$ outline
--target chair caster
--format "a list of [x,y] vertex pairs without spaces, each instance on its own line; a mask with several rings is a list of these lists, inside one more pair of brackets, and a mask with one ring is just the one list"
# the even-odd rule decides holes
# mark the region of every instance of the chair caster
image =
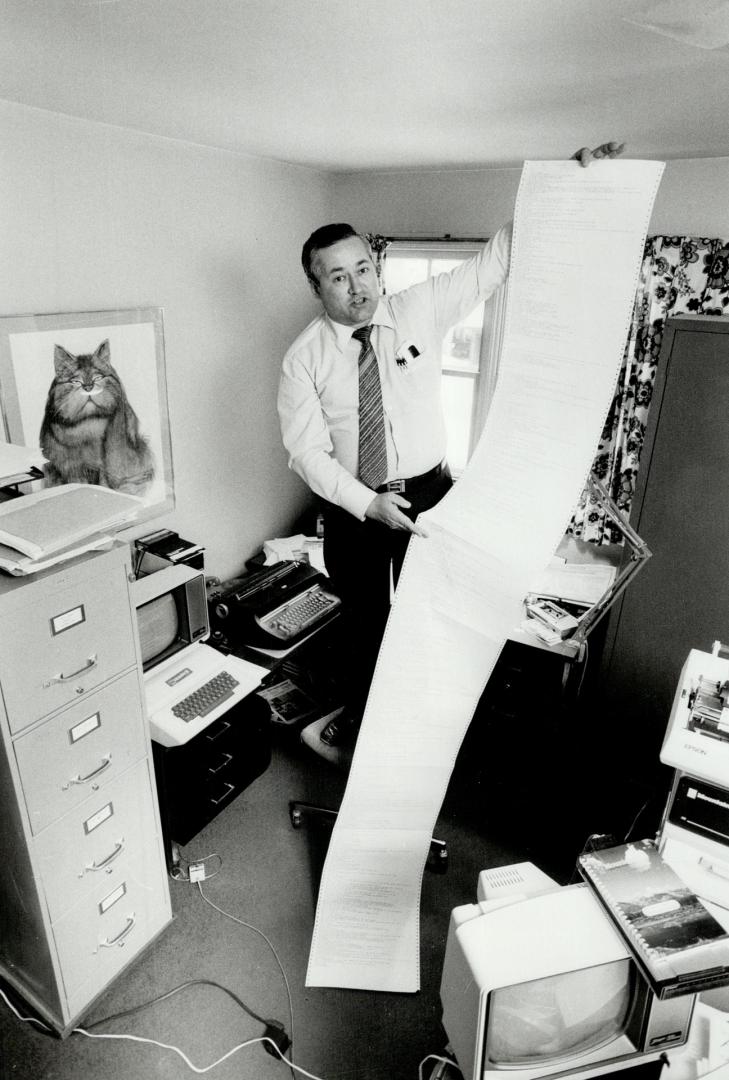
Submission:
[[[326,820],[332,824],[336,819],[338,811],[296,800],[290,800],[289,805],[289,814],[292,827],[298,829],[302,827],[307,816]],[[432,837],[426,863],[426,869],[433,873],[446,874],[448,867],[448,851],[446,842]]]

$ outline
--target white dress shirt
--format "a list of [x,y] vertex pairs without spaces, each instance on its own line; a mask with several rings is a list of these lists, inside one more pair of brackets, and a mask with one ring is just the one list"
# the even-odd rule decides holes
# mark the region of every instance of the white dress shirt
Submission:
[[[371,322],[374,328],[371,339],[378,361],[384,409],[389,480],[417,476],[432,469],[445,458],[446,438],[441,399],[442,341],[446,333],[505,281],[509,266],[511,225],[502,227],[480,253],[454,268],[391,296],[381,298]],[[298,336],[284,357],[278,392],[278,410],[289,466],[319,495],[362,519],[375,493],[357,479],[359,427],[359,342],[351,338],[355,327],[342,325],[321,314]],[[414,346],[419,355],[413,357],[407,347]]]

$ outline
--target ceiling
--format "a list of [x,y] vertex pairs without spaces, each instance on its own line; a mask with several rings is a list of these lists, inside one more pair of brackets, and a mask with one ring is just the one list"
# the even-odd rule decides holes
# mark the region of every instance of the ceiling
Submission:
[[568,157],[576,148],[614,138],[626,141],[631,157],[668,158],[729,156],[729,45],[729,0],[680,0],[680,10],[713,19],[704,31],[675,20],[661,34],[626,20],[658,6],[672,18],[678,0],[369,0],[365,4],[331,0],[0,0],[0,99],[204,145],[330,170],[394,169],[513,166],[525,159]]

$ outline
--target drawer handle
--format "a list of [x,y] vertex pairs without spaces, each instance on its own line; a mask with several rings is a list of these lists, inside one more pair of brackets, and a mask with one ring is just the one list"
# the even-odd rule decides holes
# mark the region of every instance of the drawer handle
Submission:
[[235,789],[234,785],[226,782],[225,786],[227,790],[217,799],[211,797],[211,801],[214,805],[218,805],[232,793]]
[[116,946],[122,946],[134,927],[136,923],[136,916],[133,914],[127,918],[127,923],[120,933],[114,939],[107,939],[100,942],[100,947],[110,948]]
[[105,858],[98,862],[94,862],[90,864],[86,864],[82,872],[78,877],[82,877],[85,872],[95,872],[106,868],[121,854],[124,848],[124,839],[122,838],[117,842],[113,851]]
[[228,753],[224,752],[222,762],[216,767],[208,767],[211,774],[216,774],[226,766],[229,762],[233,760],[233,755]]
[[98,654],[91,654],[80,668],[74,672],[67,674],[61,673],[55,676],[51,677],[50,682],[54,682],[63,683],[74,679],[94,667],[98,661]]
[[209,732],[208,732],[206,736],[209,741],[214,741],[230,728],[230,722],[222,720],[220,724],[220,728],[214,734]]
[[102,760],[102,763],[90,773],[84,776],[77,776],[70,779],[66,784],[62,785],[62,790],[67,790],[70,786],[75,784],[80,785],[86,784],[98,776],[110,766],[111,762],[111,754],[107,754]]

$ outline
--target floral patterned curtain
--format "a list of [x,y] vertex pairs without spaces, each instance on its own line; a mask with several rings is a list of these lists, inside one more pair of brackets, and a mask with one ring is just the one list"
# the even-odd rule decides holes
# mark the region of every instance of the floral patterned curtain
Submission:
[[373,254],[377,274],[383,295],[386,295],[386,290],[384,276],[384,271],[386,256],[386,252],[390,242],[387,238],[380,234],[366,233],[365,238],[369,244]]
[[[659,236],[647,239],[632,320],[615,395],[602,435],[593,467],[593,471],[626,517],[631,506],[666,318],[686,314],[729,315],[729,241],[675,236]],[[620,536],[593,501],[584,492],[568,531],[578,538],[597,543],[617,542]]]

